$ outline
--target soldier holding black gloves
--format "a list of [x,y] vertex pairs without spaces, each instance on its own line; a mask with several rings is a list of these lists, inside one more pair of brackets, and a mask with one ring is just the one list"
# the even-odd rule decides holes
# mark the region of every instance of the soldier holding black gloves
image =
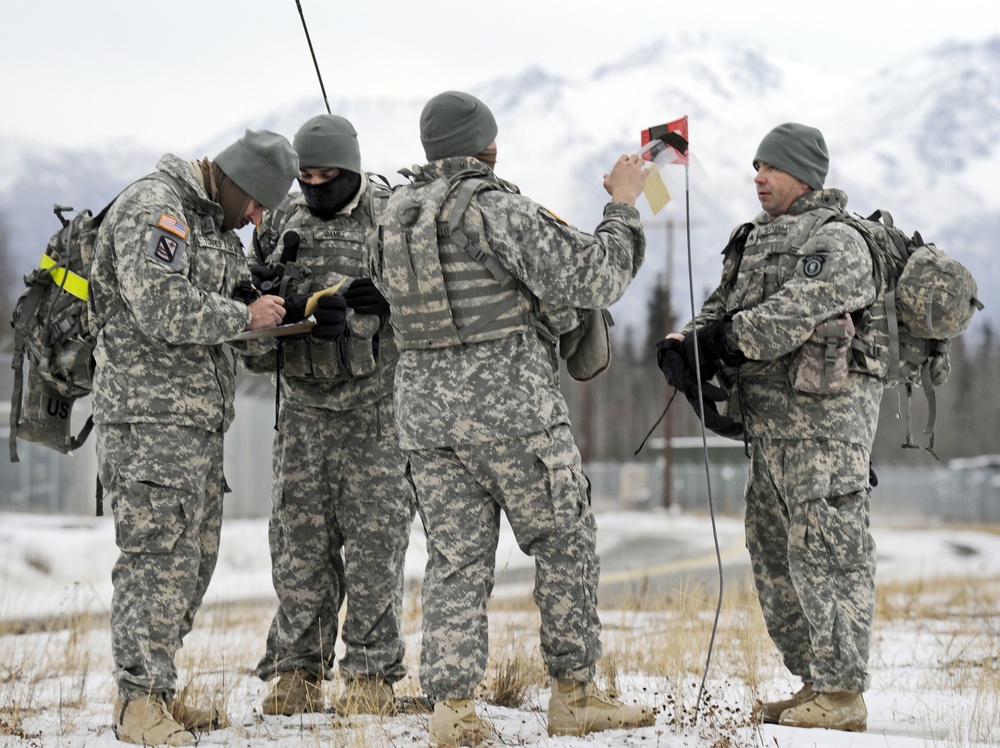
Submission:
[[[285,297],[286,325],[313,315],[317,324],[307,334],[283,338],[275,352],[246,359],[248,368],[259,373],[276,373],[281,402],[274,444],[274,469],[270,539],[273,584],[279,603],[256,674],[264,680],[279,678],[263,702],[263,713],[288,715],[325,709],[322,680],[331,679],[341,604],[349,600],[343,627],[345,655],[339,664],[346,691],[334,704],[340,713],[394,713],[393,684],[406,674],[400,630],[404,558],[415,508],[413,490],[406,475],[406,459],[399,447],[392,404],[394,373],[398,355],[389,321],[389,305],[370,280],[369,259],[378,236],[374,220],[389,191],[373,183],[362,170],[357,135],[349,120],[333,115],[320,115],[303,124],[292,144],[299,157],[301,194],[292,194],[276,209],[266,213],[253,238],[261,263],[250,268],[259,289]],[[339,293],[317,294],[337,285]]]
[[[682,332],[669,334],[658,346],[658,360],[669,382],[684,392],[709,429],[730,437],[744,434],[750,465],[745,497],[745,530],[756,590],[768,631],[791,674],[802,680],[802,686],[790,696],[756,704],[753,717],[758,721],[800,727],[865,731],[868,711],[863,696],[870,680],[868,668],[875,603],[875,545],[870,530],[870,459],[882,392],[882,381],[850,356],[854,321],[876,298],[871,253],[858,231],[834,217],[847,213],[847,195],[824,185],[830,160],[825,140],[819,129],[787,122],[766,133],[752,161],[756,194],[763,212],[734,230],[724,255],[721,283]],[[715,403],[728,398],[726,391],[707,383],[717,373],[729,389],[730,410],[722,416]],[[837,345],[829,346],[830,329],[840,329]]]

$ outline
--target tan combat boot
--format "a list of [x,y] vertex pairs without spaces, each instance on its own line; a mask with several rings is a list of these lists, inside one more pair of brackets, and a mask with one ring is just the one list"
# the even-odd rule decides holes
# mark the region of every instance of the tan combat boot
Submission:
[[287,716],[307,712],[316,712],[324,710],[324,701],[320,678],[305,669],[294,669],[281,673],[277,682],[262,703],[262,713],[269,715],[283,715]]
[[115,702],[113,716],[113,729],[118,740],[129,743],[154,746],[177,746],[194,745],[196,741],[194,734],[187,730],[170,715],[162,695],[158,694],[151,695],[129,700],[119,697]]
[[629,729],[652,725],[655,720],[655,713],[649,708],[626,705],[608,695],[591,683],[553,680],[548,710],[548,735],[572,735],[581,736],[588,733],[610,729]]
[[368,677],[363,676],[346,681],[343,695],[335,701],[334,706],[340,715],[369,714],[389,716],[395,715],[397,711],[393,687],[380,676]]
[[204,708],[190,705],[183,701],[174,699],[168,706],[168,710],[173,718],[186,729],[193,732],[204,732],[231,727],[231,722],[225,711],[220,708]]
[[842,691],[836,692],[816,692],[812,699],[788,709],[781,714],[779,721],[781,725],[809,728],[822,728],[858,732],[864,732],[867,728],[867,710],[862,694]]
[[804,683],[800,690],[784,700],[769,702],[756,702],[753,711],[754,720],[759,723],[778,724],[782,713],[788,709],[811,699],[815,693],[812,688],[812,683]]
[[490,727],[476,715],[473,699],[449,699],[435,704],[430,722],[429,739],[433,745],[450,748],[461,746],[477,746],[491,734]]

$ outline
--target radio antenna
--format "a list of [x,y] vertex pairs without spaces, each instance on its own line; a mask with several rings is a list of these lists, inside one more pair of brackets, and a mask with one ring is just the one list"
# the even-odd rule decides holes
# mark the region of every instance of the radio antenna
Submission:
[[323,98],[328,114],[332,114],[328,100],[325,88],[312,43],[300,0],[296,0],[296,4],[300,17],[309,48],[319,82]]

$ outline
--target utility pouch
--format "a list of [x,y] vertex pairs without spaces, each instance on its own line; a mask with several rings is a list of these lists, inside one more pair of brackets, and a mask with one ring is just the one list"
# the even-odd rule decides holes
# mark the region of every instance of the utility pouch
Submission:
[[307,342],[303,341],[310,358],[311,366],[311,378],[315,380],[330,381],[346,380],[348,377],[341,360],[340,347],[339,341],[329,341],[313,339]]
[[312,371],[310,356],[309,343],[304,339],[285,340],[282,344],[282,363],[284,375],[291,378],[310,378]]
[[246,356],[242,357],[243,364],[247,371],[257,374],[274,374],[277,364],[277,351],[273,349],[262,354]]
[[370,376],[376,370],[376,363],[373,340],[379,329],[381,321],[378,315],[354,313],[352,309],[348,314],[347,327],[349,334],[346,338],[346,360],[350,375],[355,378]]
[[563,334],[560,338],[560,355],[566,360],[568,374],[577,381],[590,381],[606,370],[610,366],[612,355],[609,327],[614,323],[609,311],[605,309],[581,310],[581,321],[579,326]]
[[851,343],[855,334],[854,322],[848,313],[841,317],[821,323],[810,337],[794,355],[789,370],[789,379],[792,387],[799,391],[816,394],[828,394],[842,391],[846,387],[851,350]]

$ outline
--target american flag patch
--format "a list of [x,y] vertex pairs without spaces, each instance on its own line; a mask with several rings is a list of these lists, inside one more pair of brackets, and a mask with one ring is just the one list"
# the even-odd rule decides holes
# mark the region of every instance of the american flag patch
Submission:
[[173,217],[162,213],[157,222],[157,226],[177,236],[182,239],[186,239],[189,230],[188,226]]

